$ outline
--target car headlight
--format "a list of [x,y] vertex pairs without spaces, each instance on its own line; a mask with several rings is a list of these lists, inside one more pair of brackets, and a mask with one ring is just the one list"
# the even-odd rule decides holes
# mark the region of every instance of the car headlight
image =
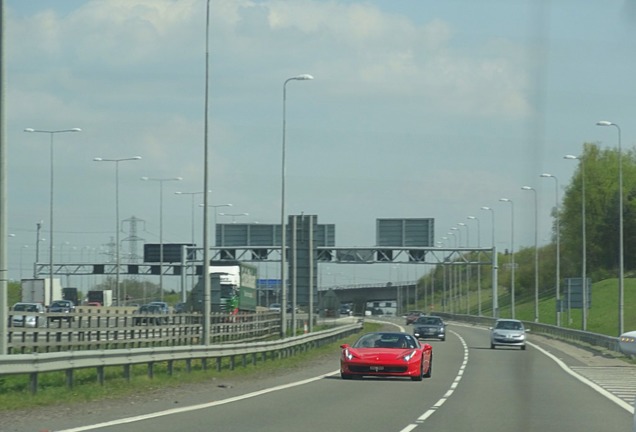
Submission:
[[439,330],[440,333],[443,333],[445,331],[444,327],[440,327]]
[[349,349],[345,349],[343,353],[343,357],[347,360],[351,360],[355,357],[354,356],[350,351]]
[[408,354],[404,355],[402,358],[407,362],[411,360],[417,353],[418,352],[414,350]]

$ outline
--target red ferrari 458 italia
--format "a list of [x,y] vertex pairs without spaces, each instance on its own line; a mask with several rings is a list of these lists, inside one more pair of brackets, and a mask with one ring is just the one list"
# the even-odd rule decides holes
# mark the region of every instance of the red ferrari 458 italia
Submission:
[[410,334],[401,332],[376,332],[363,335],[352,345],[345,344],[341,346],[342,352],[340,363],[341,378],[350,379],[354,377],[371,376],[382,376],[409,377],[415,381],[421,381],[423,377],[429,378],[432,374],[432,367],[433,357],[431,344],[422,344]]

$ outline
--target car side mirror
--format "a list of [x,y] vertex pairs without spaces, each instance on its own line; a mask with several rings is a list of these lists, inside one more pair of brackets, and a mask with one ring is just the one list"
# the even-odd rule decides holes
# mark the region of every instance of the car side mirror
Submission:
[[345,349],[350,347],[350,345],[348,344],[344,344],[340,346],[340,348]]

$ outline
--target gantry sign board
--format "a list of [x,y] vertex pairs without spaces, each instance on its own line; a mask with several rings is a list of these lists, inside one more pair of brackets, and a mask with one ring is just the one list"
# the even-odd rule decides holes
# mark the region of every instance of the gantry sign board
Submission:
[[[378,247],[387,247],[378,251],[377,261],[393,261],[393,248],[405,248],[410,247],[417,248],[434,247],[434,218],[412,218],[410,219],[377,219],[376,224],[376,243]],[[421,249],[412,249],[408,251],[409,261],[425,261],[426,251]]]
[[[281,240],[281,233],[280,224],[244,224],[232,223],[230,224],[217,224],[216,231],[215,245],[219,252],[219,259],[234,259],[259,261],[268,259],[271,252],[280,250]],[[313,243],[315,247],[335,247],[335,224],[315,224],[313,231]],[[238,255],[244,253],[243,249],[249,249],[252,258]],[[286,235],[287,240],[291,239],[291,227],[288,223]],[[303,216],[294,216],[302,219]]]
[[[318,262],[351,263],[368,264],[372,263],[401,261],[400,258],[405,258],[411,263],[457,265],[455,264],[492,265],[494,253],[493,248],[434,248],[434,218],[407,218],[405,219],[376,219],[376,245],[371,247],[335,247],[335,225],[312,223],[312,240],[316,253],[315,258]],[[215,246],[210,260],[269,261],[280,261],[280,224],[217,224]],[[183,271],[200,273],[202,260],[202,248],[187,243],[167,243],[163,245],[164,258],[163,273],[167,275],[181,275]],[[144,246],[144,262],[124,262],[119,266],[120,274],[156,274],[160,271],[159,260],[160,244],[149,244]],[[116,264],[110,262],[101,264],[89,263],[54,263],[54,274],[80,275],[95,274],[115,274],[117,270]],[[44,263],[36,263],[36,274],[49,274],[51,265]],[[291,245],[291,225],[287,224],[287,237],[288,249]],[[300,221],[304,218],[317,217],[308,215],[289,216]],[[296,236],[302,242],[302,229]]]

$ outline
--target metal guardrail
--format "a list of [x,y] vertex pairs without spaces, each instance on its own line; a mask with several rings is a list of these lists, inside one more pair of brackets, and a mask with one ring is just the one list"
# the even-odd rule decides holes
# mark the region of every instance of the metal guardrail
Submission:
[[[198,314],[148,314],[126,313],[82,313],[54,314],[20,313],[10,312],[9,319],[10,325],[13,314],[19,317],[32,316],[36,323],[34,327],[8,325],[7,344],[9,354],[79,350],[87,350],[187,345],[201,345],[202,325],[202,316]],[[267,338],[280,333],[280,316],[273,312],[260,312],[234,315],[223,313],[215,313],[210,315],[211,337],[210,343],[217,343],[237,341],[250,341]]]
[[[620,354],[619,338],[605,335],[560,327],[527,321],[522,321],[525,327],[529,329],[533,333],[549,336],[558,339],[575,344],[580,344],[582,343],[606,349]],[[487,326],[492,326],[497,319],[488,317],[481,317],[469,315],[459,315],[447,313],[436,313],[434,314],[446,319],[478,325]]]
[[155,363],[167,362],[168,366],[168,374],[172,372],[175,361],[186,361],[186,370],[190,370],[192,360],[200,359],[205,370],[208,360],[215,360],[217,369],[221,369],[223,358],[229,358],[230,369],[234,369],[236,358],[240,358],[243,366],[250,362],[254,364],[259,360],[264,361],[270,359],[290,356],[297,352],[302,351],[329,343],[356,332],[362,328],[363,320],[330,329],[274,341],[246,343],[235,343],[208,345],[120,349],[73,351],[46,353],[19,354],[0,356],[0,376],[6,375],[25,374],[29,375],[29,386],[32,393],[36,393],[38,386],[38,374],[44,372],[65,371],[67,386],[73,387],[74,370],[86,368],[96,368],[98,381],[103,385],[106,367],[123,367],[124,378],[130,379],[131,365],[146,364],[149,376],[153,376]]

